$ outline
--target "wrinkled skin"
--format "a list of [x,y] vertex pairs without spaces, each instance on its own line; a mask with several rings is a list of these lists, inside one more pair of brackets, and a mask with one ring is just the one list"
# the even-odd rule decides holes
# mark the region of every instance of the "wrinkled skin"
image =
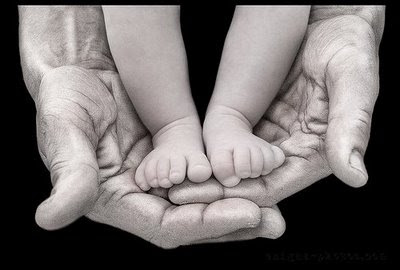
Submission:
[[150,135],[140,121],[115,71],[96,70],[73,66],[65,66],[48,71],[42,79],[39,93],[36,99],[38,143],[41,156],[50,172],[54,188],[50,197],[39,206],[36,213],[36,221],[42,227],[49,230],[61,228],[83,215],[97,222],[105,223],[127,231],[165,248],[173,248],[178,246],[197,242],[224,241],[261,237],[276,238],[282,234],[285,228],[285,223],[277,207],[261,209],[252,202],[240,198],[223,200],[210,204],[194,204],[182,206],[176,206],[165,200],[166,192],[162,190],[153,190],[154,195],[144,193],[135,185],[134,178],[136,168],[152,148]]
[[[153,190],[153,195],[140,192],[132,179],[138,164],[151,149],[150,138],[138,119],[121,84],[115,68],[104,68],[95,63],[96,70],[87,62],[66,66],[63,62],[71,59],[50,56],[51,61],[38,62],[47,50],[48,40],[56,42],[54,48],[58,48],[61,38],[53,39],[46,20],[41,24],[27,22],[25,26],[45,27],[44,37],[33,35],[27,44],[38,41],[27,49],[22,48],[23,58],[24,78],[37,106],[38,145],[43,160],[50,171],[54,188],[49,198],[38,207],[35,220],[42,227],[50,230],[64,227],[83,215],[95,221],[111,225],[136,235],[164,248],[169,248],[192,243],[216,241],[228,241],[261,237],[275,238],[280,236],[286,227],[283,219],[276,207],[259,208],[254,202],[261,206],[273,204],[332,173],[348,184],[358,186],[364,185],[368,177],[362,160],[368,141],[371,115],[378,91],[378,65],[377,52],[383,29],[382,8],[314,7],[311,14],[310,25],[302,47],[290,74],[278,97],[255,130],[259,136],[278,145],[284,150],[287,157],[285,164],[263,179],[245,180],[235,188],[224,188],[213,179],[198,185],[187,182],[170,190],[169,197],[174,203],[201,202],[189,205],[177,206],[167,202],[165,190]],[[74,18],[91,18],[85,9],[70,7],[68,12],[84,12]],[[92,22],[99,22],[98,7],[88,7],[98,14]],[[54,24],[61,29],[55,29],[54,33],[62,33],[63,25]],[[87,50],[79,50],[90,57],[92,46]],[[98,23],[99,36],[102,41],[102,26]],[[105,55],[106,49],[99,47],[100,56]],[[90,22],[76,26],[97,25]],[[36,18],[43,18],[40,9]],[[61,6],[61,18],[66,14]],[[31,33],[33,29],[27,29],[25,33]],[[82,44],[101,44],[101,42],[87,43]],[[372,14],[374,10],[382,15]],[[40,48],[32,54],[32,49]],[[86,30],[79,33],[91,33]]]
[[[224,198],[239,197],[248,199],[260,206],[270,206],[318,181],[333,173],[344,182],[353,187],[360,187],[367,182],[368,176],[362,159],[368,143],[373,109],[378,93],[379,84],[378,65],[378,50],[383,28],[382,21],[377,21],[373,15],[360,9],[359,16],[336,14],[337,9],[331,7],[313,8],[309,25],[303,44],[288,76],[278,95],[254,131],[260,137],[280,147],[286,155],[285,163],[269,175],[256,179],[244,179],[237,187],[225,188],[214,179],[198,184],[187,182],[171,188],[169,196],[174,203],[183,204],[193,202],[211,202]],[[378,29],[379,23],[382,27]]]

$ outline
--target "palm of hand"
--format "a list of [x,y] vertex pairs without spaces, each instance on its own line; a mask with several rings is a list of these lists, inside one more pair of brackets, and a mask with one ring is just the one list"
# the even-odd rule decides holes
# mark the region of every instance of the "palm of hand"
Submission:
[[[220,198],[239,197],[251,200],[260,206],[272,205],[334,172],[338,177],[354,186],[366,181],[366,176],[360,169],[346,170],[342,169],[352,161],[348,159],[352,149],[363,153],[368,141],[371,111],[363,108],[372,108],[377,93],[359,93],[369,96],[363,100],[350,100],[344,101],[344,97],[351,91],[365,90],[363,86],[370,84],[376,74],[375,41],[371,40],[371,27],[358,16],[340,16],[329,19],[316,21],[309,25],[303,44],[289,74],[278,95],[254,130],[256,135],[279,147],[284,151],[286,158],[285,163],[269,175],[256,179],[244,179],[237,187],[225,188],[214,180],[199,184],[185,182],[179,186],[174,186],[168,194],[172,202],[180,204],[195,202],[210,202]],[[340,139],[347,137],[345,127],[349,127],[351,134],[358,141],[344,142]],[[349,117],[342,112],[352,114],[350,124],[342,120]],[[351,28],[355,25],[359,25],[358,32]],[[347,78],[353,76],[354,85]],[[349,148],[347,143],[354,144]],[[347,109],[341,111],[342,106]]]
[[36,214],[37,224],[47,229],[56,229],[66,225],[83,215],[95,221],[115,226],[163,247],[169,248],[205,240],[220,241],[255,238],[260,236],[272,238],[280,237],[284,230],[284,221],[277,210],[267,208],[261,209],[252,202],[242,199],[233,199],[223,200],[210,204],[193,204],[178,207],[165,200],[165,190],[154,195],[143,193],[134,183],[135,170],[143,159],[152,149],[151,138],[139,119],[122,85],[117,73],[113,71],[91,70],[70,66],[53,69],[43,77],[37,103],[38,141],[41,157],[51,172],[54,188],[51,196],[38,207]]
[[[82,178],[89,178],[85,181],[81,179],[75,180],[80,177],[71,177],[74,185],[85,189],[90,202],[83,202],[86,206],[81,211],[95,219],[96,213],[96,206],[100,203],[104,205],[113,201],[118,201],[127,194],[134,192],[142,192],[134,184],[132,176],[136,167],[151,148],[151,141],[144,127],[140,122],[135,113],[126,92],[122,91],[122,86],[116,73],[112,71],[89,71],[85,69],[76,67],[62,67],[45,76],[42,83],[38,106],[38,139],[40,154],[51,172],[54,189],[53,193],[58,194],[57,189],[62,188],[57,186],[57,181],[65,175],[73,173],[70,162],[72,155],[80,155],[79,164],[73,164],[77,166],[86,165],[86,170]],[[59,138],[46,132],[50,129],[56,129],[61,134]],[[70,147],[68,154],[58,155],[64,145]],[[65,202],[65,208],[69,204],[75,202]],[[40,210],[40,206],[36,215],[40,215]],[[65,143],[59,144],[62,139]],[[60,223],[64,223],[61,217]]]

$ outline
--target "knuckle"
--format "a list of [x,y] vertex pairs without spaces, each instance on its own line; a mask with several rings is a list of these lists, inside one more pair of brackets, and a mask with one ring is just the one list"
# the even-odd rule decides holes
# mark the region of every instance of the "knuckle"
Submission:
[[358,48],[354,53],[355,53],[353,58],[352,59],[353,64],[357,67],[360,72],[360,70],[364,70],[370,74],[375,69],[376,65],[376,60],[375,55],[368,50],[362,48]]

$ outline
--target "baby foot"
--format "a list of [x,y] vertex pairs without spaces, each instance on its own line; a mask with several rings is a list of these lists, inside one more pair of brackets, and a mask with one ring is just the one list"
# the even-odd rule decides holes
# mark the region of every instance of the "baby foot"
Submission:
[[201,128],[197,118],[188,117],[180,119],[171,123],[164,127],[153,136],[153,142],[154,150],[147,155],[136,170],[135,179],[136,183],[142,190],[147,191],[152,187],[155,188],[159,187],[168,188],[175,184],[182,183],[186,176],[193,182],[202,182],[210,178],[212,172],[211,167],[205,154],[204,155],[203,143],[201,135]]
[[213,173],[217,180],[227,187],[233,187],[239,183],[240,179],[253,178],[268,174],[275,168],[279,167],[284,161],[285,157],[283,151],[279,148],[252,134],[252,129],[251,125],[243,115],[234,109],[222,107],[214,109],[207,114],[203,129],[203,134],[209,159],[211,164]]

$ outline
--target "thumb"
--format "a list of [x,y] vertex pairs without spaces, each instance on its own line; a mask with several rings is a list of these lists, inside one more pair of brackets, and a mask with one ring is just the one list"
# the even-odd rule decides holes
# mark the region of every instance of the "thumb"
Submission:
[[369,139],[373,108],[379,91],[378,64],[378,59],[374,57],[366,57],[358,52],[352,52],[351,57],[347,55],[337,55],[331,62],[327,69],[327,84],[329,99],[329,113],[327,134],[326,141],[328,162],[335,175],[345,183],[353,187],[359,187],[365,185],[368,179],[368,175],[363,160]]
[[43,157],[49,168],[52,182],[54,187],[49,198],[42,202],[37,209],[35,218],[38,225],[43,228],[49,230],[59,229],[69,224],[90,211],[97,198],[98,188],[98,167],[95,156],[94,150],[86,136],[83,132],[70,125],[61,123],[57,120],[53,119],[48,119],[46,124],[45,137],[39,137],[39,146]]
[[50,197],[39,205],[36,212],[36,221],[39,226],[48,230],[58,229],[71,223],[91,210],[98,197],[98,174],[99,170],[95,151],[98,138],[94,130],[96,124],[83,106],[73,100],[73,96],[67,94],[72,93],[78,92],[70,89],[81,89],[85,84],[72,84],[79,74],[72,74],[76,76],[66,76],[62,73],[53,72],[42,80],[41,89],[38,99],[37,131],[39,151],[43,160],[50,172],[53,188]]

